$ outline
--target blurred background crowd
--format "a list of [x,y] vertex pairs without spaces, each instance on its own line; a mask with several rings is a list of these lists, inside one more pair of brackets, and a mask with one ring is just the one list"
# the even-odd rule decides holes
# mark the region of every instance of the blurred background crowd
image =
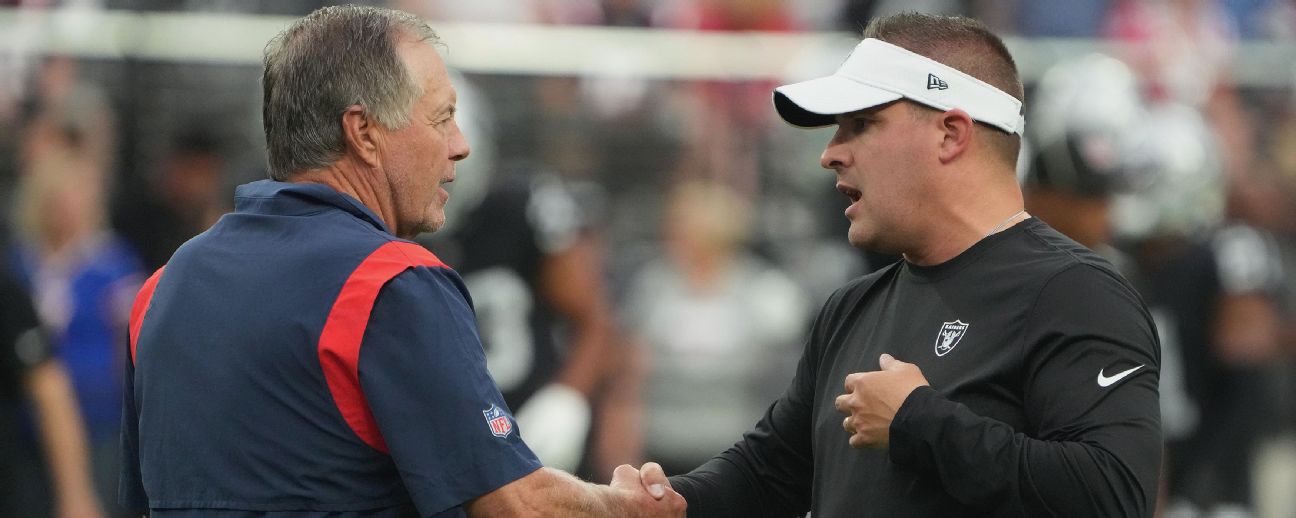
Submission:
[[[558,462],[592,480],[606,480],[617,463],[659,460],[670,473],[685,471],[729,446],[758,419],[791,378],[810,319],[828,294],[845,281],[896,260],[851,249],[845,241],[844,199],[817,160],[831,130],[799,131],[777,123],[769,99],[773,86],[830,72],[870,18],[903,10],[972,15],[1007,37],[1027,83],[1027,139],[1018,170],[1030,212],[1115,262],[1142,292],[1158,323],[1162,346],[1161,394],[1166,453],[1160,513],[1168,517],[1296,517],[1296,1],[1262,0],[394,0],[379,3],[425,16],[449,35],[444,53],[457,72],[461,119],[473,150],[453,185],[448,229],[425,238],[427,247],[463,273],[475,301],[492,372],[527,431],[526,402],[555,379],[576,388],[593,408],[586,449]],[[0,516],[113,516],[126,319],[136,289],[177,247],[231,209],[233,186],[267,176],[260,118],[259,47],[287,21],[328,3],[310,0],[0,0],[0,273],[17,288],[0,293],[0,473]],[[213,59],[204,48],[241,38],[134,18],[134,24],[103,24],[104,16],[126,13],[190,15],[251,31],[250,52]],[[781,71],[732,74],[733,62],[708,62],[709,45],[744,44],[751,33],[778,36],[744,50],[754,64],[779,55]],[[653,36],[733,35],[737,39],[689,38],[693,59],[651,65]],[[610,44],[580,54],[599,58],[575,64],[558,44],[569,34]],[[124,40],[149,51],[100,52],[96,42]],[[511,52],[551,58],[564,66],[508,61]],[[32,338],[15,314],[35,314],[43,340]],[[809,50],[781,53],[770,42]]]

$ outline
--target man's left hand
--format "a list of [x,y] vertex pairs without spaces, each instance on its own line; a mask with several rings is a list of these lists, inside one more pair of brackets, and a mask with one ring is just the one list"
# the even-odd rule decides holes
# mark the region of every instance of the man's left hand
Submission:
[[910,393],[918,387],[930,384],[916,365],[897,360],[889,354],[882,354],[879,360],[881,370],[873,372],[853,373],[845,377],[845,394],[836,398],[835,405],[838,410],[847,415],[843,422],[843,429],[850,434],[849,443],[852,447],[886,448],[889,444],[889,428],[898,410]]

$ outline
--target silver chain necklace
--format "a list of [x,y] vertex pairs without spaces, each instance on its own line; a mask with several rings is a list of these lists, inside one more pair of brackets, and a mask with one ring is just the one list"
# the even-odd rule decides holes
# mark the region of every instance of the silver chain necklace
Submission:
[[1013,214],[1004,220],[997,226],[984,236],[983,239],[992,235],[1002,230],[1011,222],[1016,218],[1021,215],[1027,213],[1025,209]]

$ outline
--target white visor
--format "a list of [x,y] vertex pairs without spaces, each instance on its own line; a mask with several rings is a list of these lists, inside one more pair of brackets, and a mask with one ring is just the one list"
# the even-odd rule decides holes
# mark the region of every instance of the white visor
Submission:
[[962,109],[973,119],[1011,133],[1022,134],[1025,124],[1021,101],[991,85],[954,68],[878,39],[869,38],[862,41],[833,75],[779,87],[774,90],[773,100],[779,115],[790,124],[801,127],[818,127],[836,124],[835,116],[877,106],[904,98],[940,110]]

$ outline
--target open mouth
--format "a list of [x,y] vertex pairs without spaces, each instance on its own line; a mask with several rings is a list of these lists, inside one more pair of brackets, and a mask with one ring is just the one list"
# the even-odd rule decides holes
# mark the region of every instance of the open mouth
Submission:
[[839,183],[836,186],[837,190],[851,199],[852,203],[859,201],[862,195],[861,191],[846,185]]

